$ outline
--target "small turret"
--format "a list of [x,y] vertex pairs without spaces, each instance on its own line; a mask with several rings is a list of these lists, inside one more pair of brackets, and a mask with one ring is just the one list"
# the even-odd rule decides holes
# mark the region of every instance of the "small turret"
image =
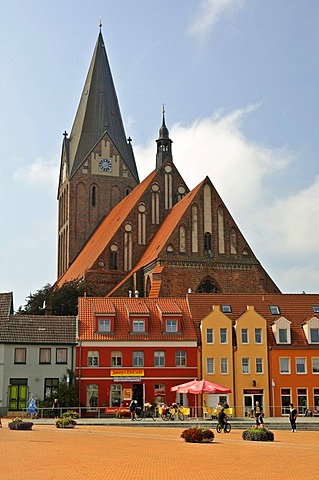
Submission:
[[172,141],[169,137],[169,132],[166,126],[165,121],[165,110],[163,104],[162,120],[162,124],[159,130],[159,137],[156,141],[157,145],[156,164],[156,170],[158,170],[163,163],[168,157],[172,160]]

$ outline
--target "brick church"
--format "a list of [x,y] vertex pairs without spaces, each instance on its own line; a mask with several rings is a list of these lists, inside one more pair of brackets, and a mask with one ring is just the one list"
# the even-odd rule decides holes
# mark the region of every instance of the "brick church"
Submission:
[[205,177],[193,190],[189,189],[173,161],[172,141],[169,135],[164,110],[154,153],[154,169],[144,180],[140,181],[131,140],[125,132],[103,37],[100,30],[70,135],[65,132],[63,141],[58,192],[58,287],[75,279],[83,279],[96,296],[115,296],[172,297],[183,296],[189,292],[206,293],[281,293],[278,288],[259,262],[209,178]]

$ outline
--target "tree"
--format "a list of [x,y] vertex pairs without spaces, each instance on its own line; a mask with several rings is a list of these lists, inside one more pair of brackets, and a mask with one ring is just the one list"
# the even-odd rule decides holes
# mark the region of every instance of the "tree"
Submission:
[[81,280],[75,280],[70,282],[67,282],[59,289],[47,284],[36,292],[35,294],[30,294],[27,298],[27,302],[23,309],[20,305],[17,314],[36,315],[43,315],[48,309],[51,315],[77,315],[78,309],[78,297],[87,294],[88,296],[92,296],[91,289]]

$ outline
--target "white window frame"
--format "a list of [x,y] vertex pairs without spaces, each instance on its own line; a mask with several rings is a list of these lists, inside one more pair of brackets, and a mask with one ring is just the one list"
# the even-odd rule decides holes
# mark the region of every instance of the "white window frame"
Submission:
[[224,375],[229,373],[228,368],[228,359],[227,357],[223,357],[221,358],[220,359],[220,372],[223,376]]
[[186,367],[187,365],[187,352],[183,350],[179,350],[175,352],[175,363],[176,367]]
[[[249,344],[249,332],[248,328],[244,327],[245,328],[241,328],[241,343],[244,344]],[[246,340],[248,341],[244,341],[244,337],[246,334]]]
[[154,351],[154,366],[157,367],[165,367],[165,351]]
[[114,367],[121,367],[122,365],[122,351],[115,350],[117,351],[111,351],[111,366]]
[[[224,327],[221,327],[220,330],[220,344],[228,344],[228,329]],[[222,340],[224,340],[223,338],[225,335],[225,341]]]
[[258,327],[256,328],[255,329],[255,334],[254,332],[255,338],[255,344],[259,345],[263,343],[263,335],[262,328]]
[[[279,360],[279,373],[283,375],[287,375],[291,373],[291,365],[290,367],[291,361],[290,357],[280,357]],[[287,365],[288,367],[287,371],[281,367],[283,367],[283,366],[282,362],[284,361],[287,361]]]
[[144,351],[140,351],[140,350],[138,351],[133,351],[132,354],[132,361],[133,367],[143,367],[144,365]]
[[98,319],[98,332],[105,333],[110,333],[111,331],[111,319],[101,318],[102,319]]
[[250,365],[249,358],[247,357],[242,357],[242,374],[247,375],[245,374],[250,374]]
[[[319,374],[319,357],[312,357],[312,374],[317,375]],[[317,364],[316,366],[314,365]],[[318,371],[315,371],[316,370]]]
[[[296,374],[301,375],[303,375],[307,373],[307,365],[306,358],[304,357],[296,357],[295,361],[296,369]],[[303,371],[298,371],[298,367],[303,367]]]
[[[206,331],[206,344],[214,344],[214,329],[212,328],[207,328]],[[211,341],[209,341],[209,337],[211,336]]]
[[87,365],[90,367],[94,367],[99,366],[99,351],[88,351],[87,361]]
[[[278,328],[278,343],[281,344],[286,344],[290,343],[288,341],[288,329],[286,328]],[[281,338],[280,339],[281,333],[285,332],[285,338],[284,342]]]
[[134,319],[132,323],[133,332],[136,333],[144,333],[145,331],[145,320],[143,319]]
[[178,320],[176,319],[166,319],[166,332],[169,333],[177,333],[178,331]]
[[214,374],[214,358],[212,357],[207,357],[206,360],[206,368],[207,374]]
[[[319,342],[319,328],[315,327],[316,328],[310,328],[309,335],[310,333],[310,343],[313,344],[318,344]],[[313,331],[317,331],[317,340],[313,340],[312,337],[312,332],[315,332]]]
[[261,357],[257,357],[255,360],[255,370],[256,374],[263,374],[263,358]]

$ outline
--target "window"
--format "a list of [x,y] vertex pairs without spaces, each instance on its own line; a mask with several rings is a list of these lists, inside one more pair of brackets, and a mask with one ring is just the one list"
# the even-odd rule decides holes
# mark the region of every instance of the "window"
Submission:
[[207,374],[214,374],[214,358],[207,358],[206,360],[206,364]]
[[86,394],[86,405],[92,412],[92,410],[96,411],[97,410],[98,402],[98,385],[96,384],[89,384],[87,385]]
[[206,343],[208,344],[212,344],[214,343],[213,334],[213,329],[211,328],[207,328],[206,331]]
[[99,352],[97,351],[88,351],[88,366],[98,366],[99,364]]
[[306,359],[304,358],[296,358],[296,373],[299,374],[305,374],[306,372]]
[[228,305],[225,304],[221,306],[221,309],[223,313],[230,313],[232,312],[231,307],[232,306]]
[[319,305],[313,305],[313,311],[315,314],[319,314]]
[[280,373],[283,374],[290,374],[290,358],[283,357],[285,358],[279,358],[280,362]]
[[220,328],[220,343],[222,344],[226,344],[227,342],[227,328]]
[[307,389],[303,388],[298,388],[297,391],[297,396],[298,410],[298,414],[304,414],[306,409],[308,405]]
[[241,340],[242,344],[247,344],[249,343],[248,338],[248,328],[242,328],[241,331]]
[[249,374],[249,358],[242,358],[242,373],[245,374]]
[[118,268],[118,247],[116,244],[112,244],[110,248],[110,270],[117,270]]
[[118,384],[111,384],[111,399],[110,406],[115,407],[120,406],[121,402],[122,394],[122,385]]
[[255,328],[255,343],[257,344],[261,344],[262,342],[262,329],[260,328]]
[[155,351],[154,354],[154,366],[157,367],[164,367],[165,365],[165,352],[163,351]]
[[111,320],[109,319],[99,319],[98,322],[98,332],[105,333],[109,333],[111,330]]
[[208,254],[209,257],[212,258],[212,234],[209,232],[205,232],[204,237],[204,250],[206,254]]
[[58,390],[59,383],[59,379],[57,378],[45,378],[44,383],[44,396],[45,398],[49,398],[54,397]]
[[281,414],[284,415],[289,415],[290,409],[289,405],[291,401],[291,394],[290,389],[281,389]]
[[166,320],[166,332],[177,332],[178,330],[178,324],[177,320],[175,320],[169,319],[171,320]]
[[176,351],[175,358],[175,362],[177,367],[187,366],[186,365],[186,351]]
[[279,343],[288,343],[288,333],[287,329],[280,328],[278,329],[279,337]]
[[56,351],[56,364],[66,364],[67,362],[67,348],[57,348]]
[[139,367],[144,366],[144,352],[142,351],[133,351],[133,366],[135,367]]
[[111,356],[111,363],[112,367],[117,367],[122,366],[122,351],[112,351]]
[[50,364],[51,362],[51,348],[40,348],[39,353],[39,363],[42,364]]
[[315,388],[314,391],[314,403],[315,413],[319,414],[319,389]]
[[228,374],[228,358],[221,358],[220,361],[220,373],[223,374]]
[[27,349],[25,348],[15,348],[14,355],[14,363],[17,364],[26,364],[26,355]]
[[271,305],[269,306],[271,314],[274,315],[278,315],[280,314],[280,310],[278,306],[274,305]]
[[138,244],[145,245],[146,243],[146,208],[145,204],[142,203],[138,205]]
[[143,320],[133,320],[133,332],[145,332],[145,321]]
[[319,343],[319,329],[317,328],[310,328],[310,337],[311,343]]
[[263,358],[256,358],[256,374],[262,374],[263,372]]
[[314,374],[318,374],[319,372],[319,357],[314,357],[316,358],[312,358],[312,373]]

